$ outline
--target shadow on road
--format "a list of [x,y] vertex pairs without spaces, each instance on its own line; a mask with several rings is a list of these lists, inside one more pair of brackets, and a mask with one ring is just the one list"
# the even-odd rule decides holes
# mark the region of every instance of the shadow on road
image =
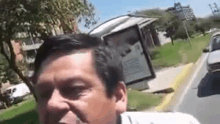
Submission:
[[200,82],[198,86],[198,91],[197,96],[200,97],[205,97],[217,94],[220,94],[220,73],[211,74],[207,73],[205,76]]

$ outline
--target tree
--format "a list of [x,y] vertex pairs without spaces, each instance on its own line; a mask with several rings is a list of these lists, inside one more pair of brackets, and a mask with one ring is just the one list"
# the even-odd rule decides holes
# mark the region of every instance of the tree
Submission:
[[172,46],[173,44],[174,46],[174,41],[173,36],[175,33],[176,29],[171,25],[170,25],[166,28],[165,32],[166,30],[166,32],[165,36],[168,37],[172,38],[171,39]]
[[169,20],[165,23],[163,24],[163,28],[164,27],[166,32],[165,36],[168,37],[172,38],[171,39],[172,45],[174,45],[174,35],[178,29],[181,22],[182,21],[177,20],[179,19],[174,16],[170,14],[170,16]]
[[171,13],[170,13],[167,11],[162,9],[156,8],[154,9],[150,9],[146,10],[136,11],[135,14],[139,14],[146,15],[149,17],[158,18],[160,19],[155,23],[155,25],[157,29],[157,30],[162,31],[166,31],[165,37],[170,37],[173,45],[174,45],[173,41],[174,39],[173,37],[178,28],[178,25],[179,27],[181,21],[177,19],[177,17]]
[[11,84],[15,84],[19,83],[19,79],[17,74],[12,70],[14,69],[11,69],[7,61],[4,57],[5,56],[0,55],[0,83],[6,83],[8,80]]
[[170,21],[171,15],[164,10],[163,9],[155,8],[153,9],[148,9],[139,11],[135,11],[135,13],[133,14],[140,15],[147,15],[145,16],[153,18],[157,18],[159,19],[155,24],[157,29],[164,30],[165,30],[164,24],[165,26],[167,22]]
[[0,101],[2,101],[6,103],[7,103],[6,97],[5,96],[2,91],[4,91],[7,89],[3,89],[6,87],[2,87],[3,82],[4,83],[8,83],[6,82],[8,81],[13,84],[15,84],[19,83],[19,79],[16,73],[10,68],[8,63],[6,59],[5,60],[4,56],[0,55]]
[[97,20],[96,21],[94,10],[94,6],[85,0],[82,2],[79,0],[0,0],[0,41],[1,53],[6,59],[9,64],[10,68],[24,81],[34,94],[34,90],[32,85],[28,79],[17,66],[18,62],[16,61],[16,57],[11,41],[19,37],[18,33],[22,33],[24,32],[32,37],[36,37],[40,36],[41,39],[45,38],[52,34],[52,29],[57,28],[65,33],[73,33],[73,26],[78,22],[84,22],[86,27],[89,28],[90,25],[95,24]]
[[208,22],[208,29],[209,27],[208,31],[210,28],[220,28],[220,15],[211,15],[205,18],[204,19],[207,24]]
[[205,32],[211,28],[211,20],[207,18],[199,18],[198,17],[197,22],[195,26],[195,30],[198,32],[200,32],[205,36],[206,33]]
[[195,26],[195,30],[198,32],[201,32],[205,37],[205,28],[200,24],[196,24]]
[[[180,23],[178,27],[178,28],[173,36],[174,39],[182,39],[187,40],[188,38],[188,36],[187,36],[185,28],[183,23]],[[192,39],[192,36],[195,32],[195,22],[193,21],[188,21],[184,24],[186,24],[186,27],[190,38],[191,37]]]

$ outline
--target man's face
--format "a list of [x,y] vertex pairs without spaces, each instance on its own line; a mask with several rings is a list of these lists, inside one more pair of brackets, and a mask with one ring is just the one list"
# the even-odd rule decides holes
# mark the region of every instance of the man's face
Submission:
[[106,94],[106,90],[95,69],[93,63],[93,59],[91,50],[85,50],[84,52],[76,53],[68,55],[62,55],[62,53],[58,53],[51,56],[46,60],[42,64],[42,68],[39,73],[37,80],[36,87],[36,91],[38,99],[38,107],[40,122],[47,124],[54,124],[58,123],[63,124],[78,124],[77,120],[80,120],[85,123],[96,124],[115,124],[116,116],[122,112],[117,108],[126,108],[126,103],[122,105],[121,99],[124,99],[123,102],[126,102],[126,97],[125,99],[126,92],[123,88],[119,88],[119,89],[110,99]]

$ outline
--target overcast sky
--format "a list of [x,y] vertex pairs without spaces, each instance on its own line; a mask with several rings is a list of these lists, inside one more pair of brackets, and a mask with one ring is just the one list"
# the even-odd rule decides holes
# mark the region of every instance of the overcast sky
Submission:
[[[212,4],[213,8],[214,6],[213,4],[215,1],[220,8],[220,0],[89,0],[96,8],[96,14],[100,19],[98,22],[98,24],[99,24],[112,18],[121,15],[128,14],[129,11],[141,10],[145,9],[158,8],[165,9],[169,7],[173,7],[174,6],[174,2],[181,2],[182,6],[185,6],[190,5],[194,12],[197,17],[204,17],[209,15],[212,14],[209,4]],[[96,25],[94,26],[89,29],[84,28],[82,25],[79,25],[79,29],[83,32],[87,32],[96,26],[98,26]]]

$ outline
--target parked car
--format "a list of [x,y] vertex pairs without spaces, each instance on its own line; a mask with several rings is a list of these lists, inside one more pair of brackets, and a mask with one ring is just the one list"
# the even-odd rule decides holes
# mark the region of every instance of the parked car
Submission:
[[15,85],[8,88],[7,89],[5,95],[6,93],[6,99],[8,104],[12,104],[16,103],[21,102],[26,95],[30,94],[30,90],[29,89],[25,83],[22,83]]
[[5,107],[4,102],[2,101],[0,101],[0,109],[4,109]]
[[210,41],[209,46],[207,48],[203,49],[203,52],[206,52],[204,53],[208,52],[209,54],[207,60],[207,69],[209,73],[220,72],[220,32],[216,32],[218,33],[214,33],[211,38]]

